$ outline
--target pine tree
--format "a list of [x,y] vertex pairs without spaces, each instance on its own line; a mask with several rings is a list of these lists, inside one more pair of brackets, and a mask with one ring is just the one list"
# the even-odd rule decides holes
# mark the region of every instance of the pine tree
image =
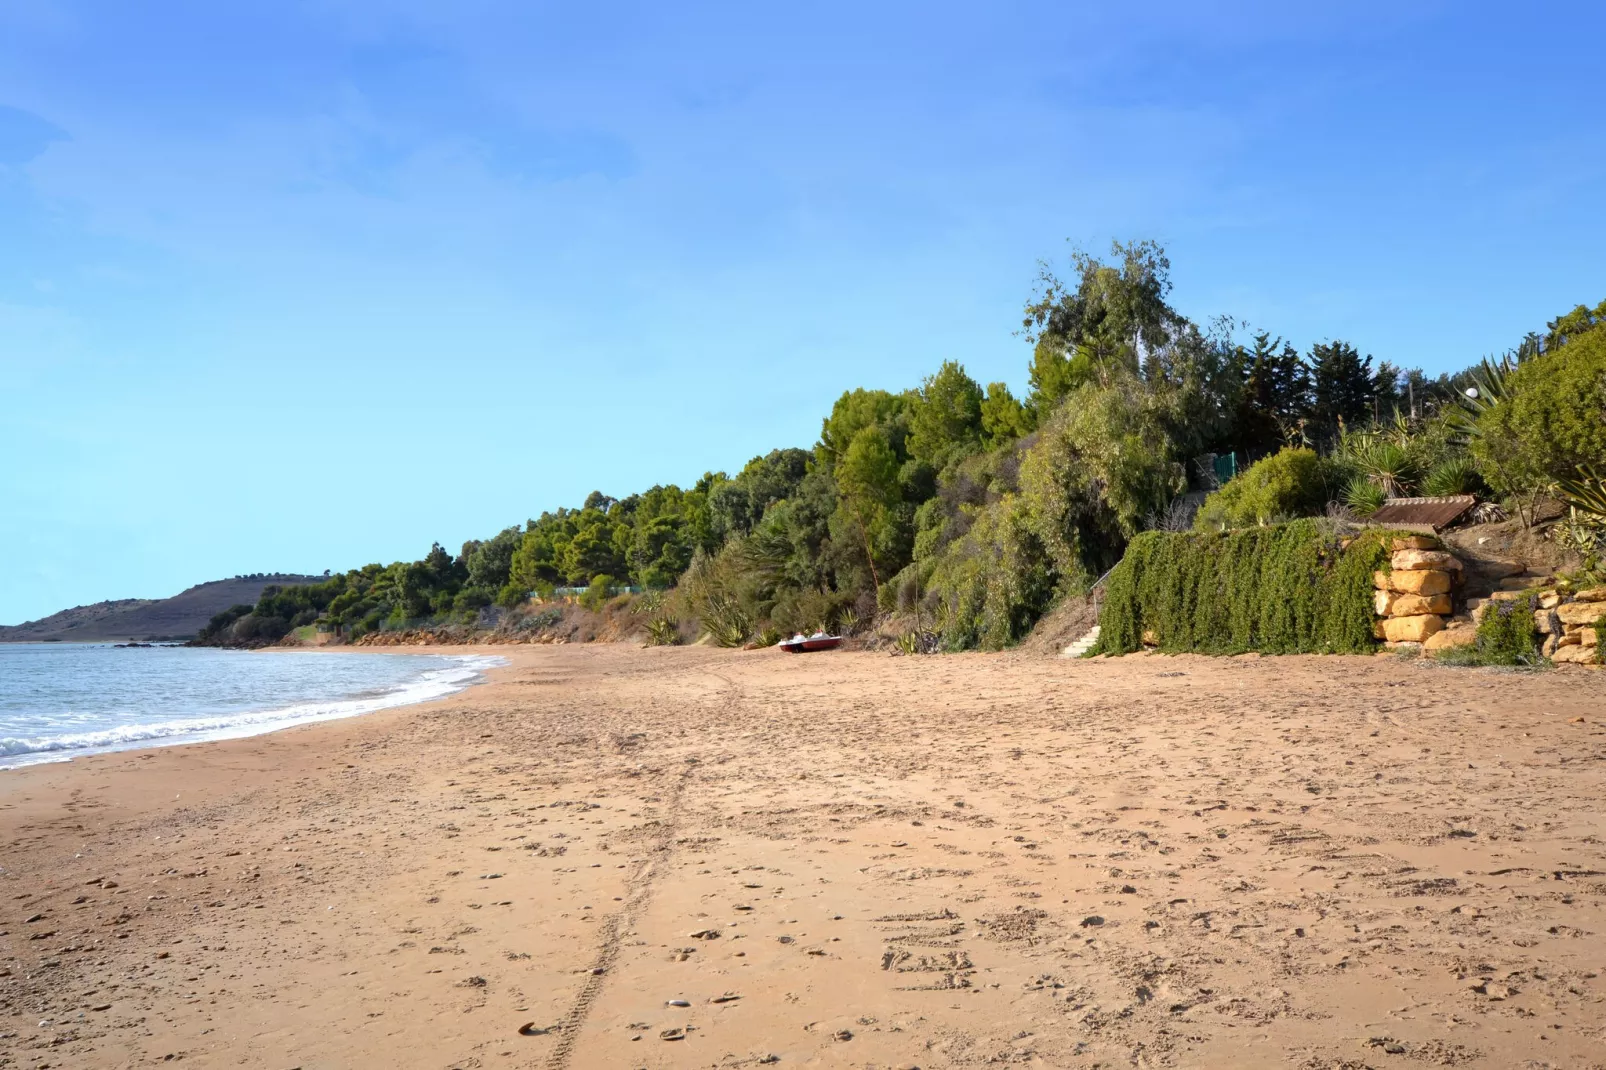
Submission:
[[1362,357],[1352,345],[1343,341],[1314,344],[1306,360],[1312,383],[1311,423],[1317,436],[1330,442],[1344,428],[1364,423],[1371,417],[1372,401],[1375,387],[1371,356]]

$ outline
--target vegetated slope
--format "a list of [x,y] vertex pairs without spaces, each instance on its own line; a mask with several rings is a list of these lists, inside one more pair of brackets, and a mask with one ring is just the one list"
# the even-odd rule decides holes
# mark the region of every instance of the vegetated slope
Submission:
[[0,642],[35,642],[64,641],[79,642],[183,640],[193,637],[214,615],[236,604],[256,602],[267,585],[291,586],[321,581],[323,577],[282,574],[260,574],[199,584],[167,599],[122,599],[71,608],[41,619],[13,626],[0,626]]

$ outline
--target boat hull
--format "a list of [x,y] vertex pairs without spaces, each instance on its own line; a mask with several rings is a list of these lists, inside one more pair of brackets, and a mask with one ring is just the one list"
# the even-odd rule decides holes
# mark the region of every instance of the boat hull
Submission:
[[779,649],[788,653],[794,653],[815,652],[836,649],[841,645],[842,639],[838,636],[823,636],[783,641],[777,644]]

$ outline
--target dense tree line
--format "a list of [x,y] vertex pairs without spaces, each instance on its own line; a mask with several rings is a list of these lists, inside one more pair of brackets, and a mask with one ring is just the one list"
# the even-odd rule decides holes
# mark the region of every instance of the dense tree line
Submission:
[[[944,361],[914,389],[850,389],[833,404],[812,449],[784,448],[753,459],[735,476],[707,473],[688,489],[669,484],[618,499],[594,491],[577,509],[562,508],[449,552],[436,543],[420,561],[369,565],[308,586],[268,589],[254,609],[219,616],[211,636],[271,638],[312,622],[354,633],[428,620],[470,620],[493,606],[512,608],[562,587],[677,589],[679,612],[697,618],[721,642],[903,610],[920,615],[954,648],[1015,642],[1060,596],[1084,588],[1116,562],[1134,533],[1160,523],[1185,491],[1214,489],[1213,474],[1199,459],[1232,452],[1246,465],[1268,458],[1256,486],[1305,482],[1283,498],[1267,490],[1210,511],[1209,523],[1243,522],[1255,512],[1308,512],[1352,490],[1365,506],[1371,485],[1400,490],[1356,459],[1364,454],[1387,468],[1385,428],[1419,452],[1453,453],[1468,466],[1481,448],[1495,467],[1496,433],[1480,448],[1454,429],[1467,417],[1463,391],[1481,376],[1555,354],[1594,331],[1606,307],[1569,312],[1501,361],[1434,378],[1364,355],[1345,340],[1323,340],[1301,353],[1290,343],[1223,318],[1201,328],[1170,305],[1169,261],[1158,245],[1116,245],[1109,260],[1078,253],[1064,279],[1046,268],[1023,314],[1023,332],[1032,347],[1024,398],[997,382],[982,386],[955,360]],[[1540,459],[1507,448],[1510,476],[1483,481],[1508,494],[1535,483]],[[1301,450],[1316,458],[1349,457],[1348,467],[1286,459]],[[1581,431],[1579,457],[1594,448]],[[1471,467],[1459,486],[1482,478]]]

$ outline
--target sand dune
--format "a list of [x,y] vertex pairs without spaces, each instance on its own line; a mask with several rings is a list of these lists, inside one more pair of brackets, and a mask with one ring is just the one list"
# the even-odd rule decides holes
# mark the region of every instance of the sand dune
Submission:
[[206,1067],[962,1067],[1585,1067],[1606,1065],[1606,708],[1598,675],[1450,670],[1396,659],[1143,657],[1074,663],[1003,656],[784,655],[598,645],[496,650],[513,661],[487,684],[445,701],[251,739],[100,757],[0,774],[0,1066],[94,1068],[173,1062]]

